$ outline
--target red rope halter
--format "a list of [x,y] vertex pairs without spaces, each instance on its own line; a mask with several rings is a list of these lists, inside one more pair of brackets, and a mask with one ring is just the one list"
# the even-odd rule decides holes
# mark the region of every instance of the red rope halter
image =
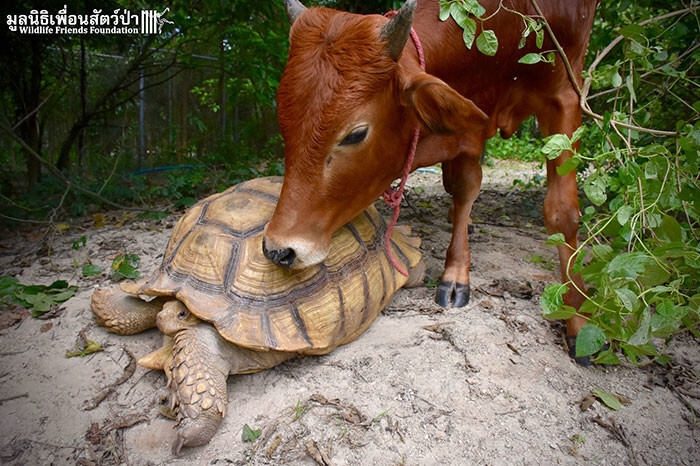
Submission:
[[[384,191],[383,198],[388,205],[394,208],[393,218],[386,231],[385,240],[385,245],[388,257],[393,266],[404,276],[408,276],[408,272],[397,262],[393,255],[391,248],[391,235],[399,217],[401,200],[403,196],[405,185],[414,159],[419,137],[420,130],[418,126],[415,129],[400,183],[397,189],[393,189],[391,186]],[[425,72],[425,63],[423,51],[418,35],[413,28],[411,28],[410,35],[417,50],[420,66]],[[398,12],[392,11],[384,15],[391,18]]]

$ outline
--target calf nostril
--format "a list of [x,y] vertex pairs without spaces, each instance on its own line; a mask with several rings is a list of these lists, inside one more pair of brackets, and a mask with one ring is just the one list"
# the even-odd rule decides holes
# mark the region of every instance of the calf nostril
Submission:
[[291,268],[296,259],[296,255],[293,249],[289,248],[286,248],[275,252],[279,253],[278,254],[278,259],[274,262],[283,267],[287,268]]
[[263,254],[271,261],[275,264],[281,267],[287,268],[291,268],[296,258],[296,254],[293,249],[289,248],[279,249],[275,249],[269,250],[266,245],[264,238],[262,246],[263,250]]

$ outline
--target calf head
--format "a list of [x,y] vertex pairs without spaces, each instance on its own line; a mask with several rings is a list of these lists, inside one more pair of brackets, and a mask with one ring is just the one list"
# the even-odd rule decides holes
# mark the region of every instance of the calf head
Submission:
[[437,78],[423,72],[414,58],[401,56],[411,29],[416,0],[409,0],[392,20],[378,15],[363,16],[322,8],[305,9],[297,0],[286,0],[288,13],[291,21],[289,58],[279,86],[277,96],[279,125],[285,142],[285,179],[278,204],[264,235],[263,248],[265,255],[278,265],[290,268],[309,267],[325,259],[333,233],[372,203],[402,172],[416,124],[420,123],[424,131],[439,133],[462,132],[471,128],[483,129],[487,118],[476,106]]

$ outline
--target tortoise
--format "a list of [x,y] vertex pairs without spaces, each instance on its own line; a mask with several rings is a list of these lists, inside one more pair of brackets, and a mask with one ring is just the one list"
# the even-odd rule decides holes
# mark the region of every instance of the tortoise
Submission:
[[[140,365],[166,372],[172,410],[177,416],[177,438],[172,448],[176,455],[181,448],[206,444],[214,435],[227,410],[227,375],[257,372],[298,356],[324,354],[359,337],[369,326],[399,287],[421,285],[425,268],[419,248],[421,239],[411,236],[408,227],[394,229],[391,238],[392,255],[410,272],[408,277],[397,272],[388,259],[385,244],[386,224],[372,205],[334,234],[327,259],[317,266],[296,270],[279,268],[263,256],[262,248],[263,231],[273,212],[281,190],[282,177],[268,177],[247,181],[204,199],[189,209],[174,227],[160,267],[150,276],[137,282],[126,282],[94,291],[90,305],[98,323],[117,334],[134,334],[156,326],[164,335],[163,347],[139,360]],[[137,295],[157,296],[148,303]]]

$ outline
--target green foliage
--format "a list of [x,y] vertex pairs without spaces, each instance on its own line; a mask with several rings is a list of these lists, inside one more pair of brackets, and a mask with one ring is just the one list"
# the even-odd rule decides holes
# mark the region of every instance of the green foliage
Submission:
[[[576,347],[578,356],[593,355],[608,341],[612,347],[595,358],[595,362],[620,363],[615,352],[621,351],[632,363],[641,364],[653,360],[664,364],[669,358],[664,354],[666,341],[685,329],[697,336],[700,319],[700,188],[698,183],[700,138],[700,103],[697,99],[697,84],[689,76],[698,76],[700,53],[692,45],[698,34],[698,25],[692,16],[679,16],[641,26],[640,21],[669,11],[652,9],[644,3],[633,8],[629,2],[617,1],[600,8],[591,44],[591,54],[604,47],[619,33],[625,38],[589,77],[596,95],[589,98],[596,112],[605,115],[605,121],[586,123],[585,141],[580,151],[575,150],[575,139],[560,135],[550,137],[542,151],[548,159],[557,158],[564,150],[574,153],[558,170],[563,175],[579,167],[589,174],[583,178],[583,191],[588,202],[581,224],[589,236],[575,252],[581,255],[591,250],[590,261],[576,260],[574,271],[580,270],[589,287],[588,299],[578,312],[592,316],[579,334]],[[548,317],[565,315],[569,311],[560,299],[561,285],[549,285],[542,297],[543,314]],[[653,133],[643,130],[622,128],[616,121],[658,130]],[[565,278],[566,286],[575,287],[574,283]]]
[[242,442],[253,442],[259,438],[261,434],[261,429],[251,429],[247,423],[243,425],[242,438]]
[[129,254],[125,252],[117,256],[113,261],[111,266],[112,272],[111,278],[114,280],[131,279],[137,279],[141,278],[141,274],[137,269],[141,258],[135,254]]
[[594,393],[596,397],[600,399],[603,403],[611,409],[616,411],[622,409],[622,404],[618,398],[614,394],[598,389],[594,389]]
[[88,277],[101,274],[103,270],[100,266],[93,264],[87,264],[82,267],[82,276],[84,277]]
[[[463,30],[463,40],[467,48],[470,50],[476,38],[477,49],[482,53],[489,56],[495,55],[498,49],[498,40],[494,32],[483,27],[485,9],[475,0],[439,0],[440,10],[439,17],[441,21],[446,21],[451,17]],[[477,35],[477,19],[481,24],[481,33]]]
[[498,134],[494,137],[486,141],[484,152],[487,157],[492,157],[498,159],[516,159],[528,162],[541,161],[541,149],[544,143],[539,137],[535,118],[530,118],[522,124],[520,129],[508,139],[504,139]]
[[100,344],[96,342],[91,340],[87,340],[84,348],[66,352],[66,358],[79,357],[85,357],[91,354],[99,352],[104,351],[104,348]]
[[0,276],[0,306],[5,307],[13,305],[20,305],[31,310],[32,317],[38,317],[51,310],[52,306],[65,302],[73,296],[77,290],[77,286],[70,286],[67,281],[59,280],[55,281],[50,285],[22,285],[16,278],[9,276]]

